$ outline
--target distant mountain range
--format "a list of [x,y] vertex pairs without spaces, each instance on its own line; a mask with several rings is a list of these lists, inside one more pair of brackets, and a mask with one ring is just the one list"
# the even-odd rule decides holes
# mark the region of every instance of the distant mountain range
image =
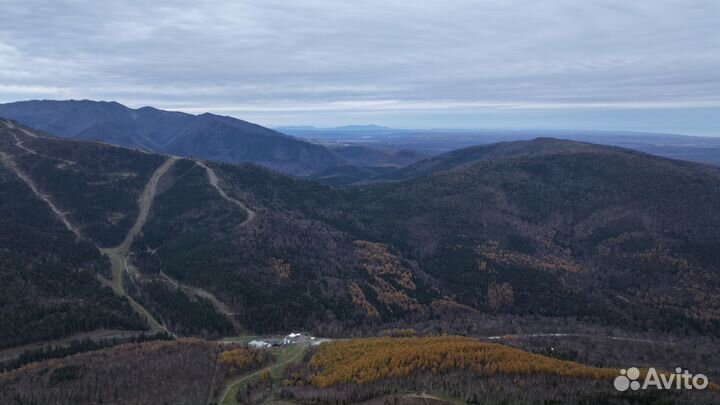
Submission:
[[342,159],[324,147],[251,123],[230,117],[211,114],[192,115],[180,112],[165,111],[149,107],[133,109],[115,102],[101,102],[86,100],[52,101],[44,100],[0,104],[0,117],[8,118],[57,136],[78,139],[97,140],[117,145],[143,149],[151,151],[232,163],[251,162],[296,175],[306,175],[346,163]]
[[[198,115],[160,110],[150,107],[132,109],[118,103],[83,100],[53,101],[43,100],[0,104],[0,115],[45,132],[66,138],[96,140],[112,144],[163,153],[229,163],[251,162],[298,177],[309,177],[328,185],[339,186],[403,179],[420,167],[405,168],[430,156],[479,144],[532,139],[547,133],[569,139],[626,147],[666,157],[716,164],[720,164],[720,138],[708,138],[626,132],[580,131],[424,130],[395,129],[377,125],[350,125],[331,128],[318,128],[310,126],[288,126],[276,128],[282,132],[234,118],[207,113]],[[421,165],[434,165],[436,161],[432,160]]]
[[330,128],[298,127],[284,127],[283,132],[313,140],[325,145],[340,144],[351,144],[395,150],[406,149],[432,155],[472,146],[502,142],[529,140],[541,137],[550,137],[623,147],[666,157],[720,165],[720,137],[707,137],[624,131],[558,130],[459,129],[398,129],[368,125],[356,126],[364,130],[345,130],[346,127]]

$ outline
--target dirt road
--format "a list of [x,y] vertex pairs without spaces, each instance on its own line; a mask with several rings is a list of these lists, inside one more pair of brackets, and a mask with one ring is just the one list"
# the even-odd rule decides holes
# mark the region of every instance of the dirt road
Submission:
[[574,338],[578,337],[583,338],[594,338],[619,341],[641,343],[666,344],[671,345],[675,345],[675,342],[664,341],[658,340],[637,338],[616,336],[610,336],[594,335],[575,333],[535,333],[531,334],[512,334],[480,337],[480,339],[495,340],[522,339],[543,338],[551,337],[560,338]]
[[[52,201],[48,195],[42,193],[31,178],[18,167],[16,163],[10,155],[0,150],[0,161],[20,178],[24,182],[25,182],[35,195],[47,204],[53,212],[61,221],[65,226],[69,230],[79,239],[83,238],[78,228],[73,225],[67,218],[65,213],[58,208]],[[16,146],[19,141],[17,137],[13,134],[16,141]],[[24,150],[27,149],[23,146],[17,146]]]
[[157,186],[160,179],[179,158],[172,155],[155,171],[145,187],[138,202],[139,208],[138,217],[126,236],[123,242],[116,248],[124,252],[128,252],[131,245],[135,237],[141,230],[147,221],[149,212],[157,192]]
[[242,332],[244,328],[240,324],[235,318],[235,314],[228,306],[218,299],[215,295],[208,291],[201,288],[187,285],[179,282],[162,271],[160,273],[160,279],[174,288],[180,289],[187,294],[208,300],[212,304],[216,311],[224,315],[231,322],[236,333]]
[[61,348],[70,346],[74,342],[89,340],[96,342],[114,339],[126,339],[140,336],[147,332],[141,331],[118,330],[101,329],[93,331],[79,333],[64,338],[50,341],[22,345],[0,350],[0,363],[17,358],[27,351],[32,351],[53,348]]
[[137,219],[128,232],[122,243],[116,247],[112,248],[100,248],[101,252],[105,254],[110,258],[112,269],[112,276],[111,285],[116,294],[127,298],[133,308],[145,321],[153,333],[162,332],[170,333],[163,325],[154,318],[150,312],[128,295],[124,287],[124,277],[127,273],[131,278],[140,274],[135,267],[130,264],[129,258],[131,245],[135,238],[140,232],[147,221],[149,212],[157,192],[157,186],[160,179],[172,166],[179,158],[175,157],[169,157],[161,166],[157,168],[146,185],[138,201],[139,210]]
[[288,351],[285,356],[279,356],[278,362],[271,365],[248,374],[239,376],[232,378],[225,383],[225,388],[219,398],[218,405],[233,405],[237,404],[235,397],[241,384],[254,378],[259,376],[265,372],[282,371],[281,369],[300,358],[307,351],[307,346],[303,344],[297,344],[284,347],[284,350]]
[[219,180],[214,170],[202,162],[200,161],[195,161],[198,165],[202,167],[206,170],[209,182],[218,192],[221,196],[221,197],[237,206],[246,211],[248,217],[243,221],[241,225],[246,225],[254,221],[256,217],[256,213],[245,205],[245,204],[238,200],[228,196],[224,190],[218,186]]

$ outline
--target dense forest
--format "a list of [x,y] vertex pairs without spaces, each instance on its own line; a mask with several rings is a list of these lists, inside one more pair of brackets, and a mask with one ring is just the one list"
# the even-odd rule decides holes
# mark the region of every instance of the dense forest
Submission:
[[18,153],[15,159],[20,167],[32,178],[40,189],[52,196],[54,201],[63,211],[67,211],[71,222],[78,225],[84,235],[101,246],[106,247],[119,245],[136,218],[138,210],[137,200],[154,170],[164,161],[165,157],[93,142],[71,142],[49,138],[33,138],[16,131],[22,139],[24,146],[37,153]]
[[[720,260],[710,247],[720,241],[715,228],[720,221],[712,207],[714,201],[720,201],[720,174],[715,168],[664,159],[622,149],[548,139],[534,141],[513,143],[496,150],[469,150],[459,158],[452,156],[432,173],[418,173],[406,181],[339,190],[270,173],[251,166],[216,165],[227,189],[254,207],[270,210],[260,217],[276,225],[293,214],[314,222],[314,227],[328,227],[355,240],[380,242],[409,265],[415,282],[422,281],[426,287],[407,295],[421,305],[405,305],[419,310],[402,312],[402,318],[442,316],[451,307],[454,316],[463,308],[501,315],[573,317],[581,321],[642,330],[701,334],[715,331],[719,326],[720,277],[715,269]],[[381,302],[382,286],[350,279],[344,282],[355,308],[365,314],[365,322],[380,319],[391,322],[396,311]],[[341,244],[327,242],[323,257],[348,256]],[[316,237],[302,240],[303,256],[309,256]],[[287,248],[278,257],[291,264]],[[277,242],[276,235],[255,252]],[[662,172],[662,181],[648,182]],[[225,284],[219,288],[234,290],[231,285]]]
[[166,333],[161,333],[153,335],[148,335],[143,333],[137,336],[133,336],[128,338],[113,338],[101,340],[92,340],[88,338],[81,340],[75,340],[55,346],[44,346],[37,349],[30,349],[26,350],[17,358],[0,363],[0,372],[16,369],[28,364],[49,359],[62,358],[76,354],[93,351],[115,346],[126,343],[139,343],[157,340],[173,340],[172,336]]
[[118,404],[184,404],[191,405],[204,404],[219,386],[225,375],[225,368],[217,363],[217,358],[223,349],[217,344],[191,339],[173,341],[160,341],[137,344],[127,344],[112,348],[104,349],[65,358],[30,364],[20,369],[0,374],[0,404],[18,405],[58,403],[79,405],[107,403]]
[[[404,317],[423,310],[421,301],[437,296],[437,292],[424,288],[430,281],[416,273],[415,265],[404,260],[389,248],[359,242],[329,224],[310,217],[313,207],[300,205],[321,204],[322,193],[331,189],[308,182],[301,182],[252,166],[214,165],[229,193],[237,199],[246,200],[257,215],[252,221],[247,221],[247,212],[218,197],[218,192],[209,185],[205,170],[190,160],[179,161],[167,174],[142,235],[133,245],[134,256],[142,271],[152,275],[162,271],[184,283],[200,286],[213,292],[222,300],[237,310],[236,316],[240,323],[255,331],[279,331],[295,328],[311,328],[325,322],[366,322],[367,310],[352,303],[363,300],[389,319]],[[258,184],[250,199],[246,193],[237,192],[231,183],[239,179],[227,175],[228,171]],[[377,260],[387,260],[390,267],[399,266],[381,274],[375,274],[368,252],[373,245],[379,251]],[[302,194],[317,193],[317,198],[302,198]]]
[[3,166],[0,166],[0,261],[0,349],[33,342],[53,340],[77,333],[99,329],[126,329],[143,330],[146,326],[132,311],[126,301],[115,296],[109,288],[102,288],[96,279],[96,273],[108,271],[109,263],[90,243],[76,240],[74,236],[53,214],[45,203],[35,197],[29,187]]
[[137,291],[130,290],[136,297],[148,310],[157,315],[161,322],[170,330],[177,334],[184,336],[194,336],[206,338],[217,338],[234,334],[233,324],[223,315],[217,312],[209,301],[200,297],[191,297],[179,289],[158,281],[143,283]]
[[421,161],[414,176],[402,182],[369,186],[353,192],[365,232],[398,248],[404,256],[419,262],[421,268],[440,282],[459,303],[491,313],[554,316],[574,316],[584,320],[644,330],[672,330],[684,333],[716,333],[720,325],[720,275],[717,270],[720,257],[712,247],[720,243],[718,211],[714,208],[720,199],[720,172],[716,168],[660,158],[628,150],[548,139],[472,148],[436,158],[429,171]]

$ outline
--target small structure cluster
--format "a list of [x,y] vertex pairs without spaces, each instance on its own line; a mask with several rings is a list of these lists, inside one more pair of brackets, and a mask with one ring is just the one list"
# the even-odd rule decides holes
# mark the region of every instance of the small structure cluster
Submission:
[[253,340],[248,343],[248,347],[258,349],[266,349],[274,346],[278,346],[300,344],[315,344],[316,338],[312,336],[306,334],[293,332],[289,334],[283,338],[273,339]]
[[306,343],[313,338],[307,335],[303,335],[302,333],[291,333],[282,339],[282,344],[285,345],[295,344],[302,343]]

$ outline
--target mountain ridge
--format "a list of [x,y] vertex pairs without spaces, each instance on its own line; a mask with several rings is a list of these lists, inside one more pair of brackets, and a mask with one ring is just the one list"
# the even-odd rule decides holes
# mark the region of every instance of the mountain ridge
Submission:
[[[641,151],[609,145],[600,145],[587,142],[572,140],[564,140],[553,137],[538,137],[530,140],[506,141],[490,144],[465,147],[429,157],[387,174],[370,179],[365,182],[399,181],[408,180],[416,177],[432,175],[436,173],[458,169],[463,166],[483,161],[501,158],[524,157],[565,153],[580,153],[584,151],[592,151],[619,152],[652,158],[657,158],[682,162],[688,161],[661,157]],[[715,166],[698,162],[692,162],[699,167],[704,166],[711,168]]]
[[196,115],[147,107],[133,109],[116,102],[81,100],[32,100],[0,105],[0,115],[43,131],[67,138],[95,139],[118,145],[145,149],[158,152],[200,157],[204,159],[236,163],[245,161],[257,163],[278,170],[299,175],[306,175],[335,166],[343,164],[343,160],[324,147],[239,119],[207,113]]

